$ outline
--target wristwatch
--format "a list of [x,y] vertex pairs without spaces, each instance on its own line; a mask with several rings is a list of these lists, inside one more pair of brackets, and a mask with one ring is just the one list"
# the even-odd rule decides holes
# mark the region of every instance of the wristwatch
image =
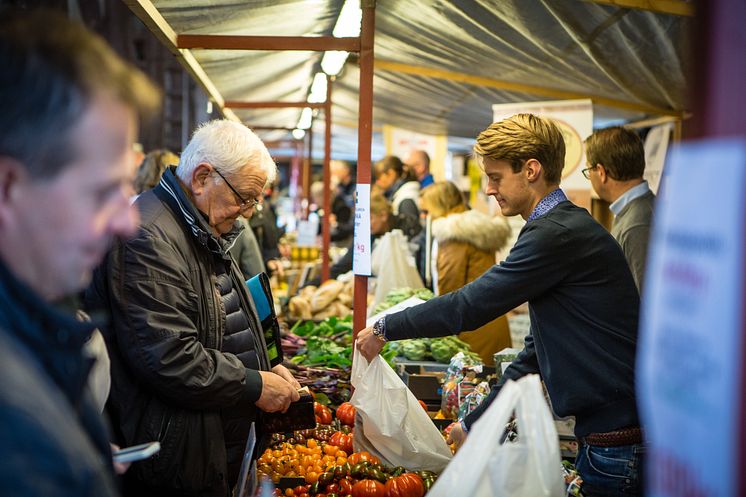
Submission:
[[385,316],[376,321],[373,326],[373,334],[380,340],[384,342],[388,342],[385,336]]

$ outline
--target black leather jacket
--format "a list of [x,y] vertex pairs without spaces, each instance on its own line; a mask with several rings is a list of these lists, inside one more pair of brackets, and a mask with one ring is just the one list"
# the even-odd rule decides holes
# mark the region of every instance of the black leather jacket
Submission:
[[224,333],[221,304],[215,285],[219,265],[228,266],[253,332],[253,352],[262,371],[271,369],[255,308],[239,270],[227,252],[231,242],[210,234],[209,227],[182,189],[172,170],[167,170],[158,186],[140,196],[136,203],[141,215],[141,227],[134,237],[116,245],[98,271],[86,297],[87,307],[103,308],[111,314],[111,325],[103,331],[111,357],[112,389],[107,407],[119,442],[126,446],[157,440],[162,444],[157,457],[135,464],[125,476],[151,488],[163,488],[181,495],[225,496],[228,491],[226,445],[221,414],[224,410],[241,411],[248,423],[257,418],[258,410],[254,404],[261,392],[262,383],[258,371],[247,369],[237,356],[221,351]]

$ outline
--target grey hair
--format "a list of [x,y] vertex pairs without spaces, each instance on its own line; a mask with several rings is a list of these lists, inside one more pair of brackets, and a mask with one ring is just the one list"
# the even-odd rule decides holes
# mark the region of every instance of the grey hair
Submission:
[[223,119],[210,121],[201,125],[195,132],[182,153],[176,172],[177,176],[183,181],[188,184],[195,169],[202,163],[208,163],[224,174],[235,175],[246,166],[258,168],[267,175],[267,184],[273,183],[277,175],[277,168],[266,147],[256,134],[244,125],[234,121]]

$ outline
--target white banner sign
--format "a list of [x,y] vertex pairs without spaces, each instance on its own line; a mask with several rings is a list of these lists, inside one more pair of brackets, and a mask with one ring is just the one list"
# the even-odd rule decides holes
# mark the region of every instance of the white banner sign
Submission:
[[562,189],[585,190],[590,190],[591,186],[589,181],[585,179],[581,172],[586,163],[583,142],[593,132],[593,113],[592,102],[589,98],[580,100],[570,100],[516,103],[493,105],[493,118],[495,122],[520,113],[529,113],[553,119],[560,128],[564,138],[566,147],[565,165],[562,174]]
[[370,184],[356,184],[355,208],[354,231],[353,258],[353,271],[355,275],[371,276],[371,241],[370,218]]
[[445,179],[446,175],[446,161],[448,157],[447,150],[447,139],[445,136],[428,135],[409,130],[388,125],[383,125],[383,131],[386,154],[396,156],[403,161],[407,160],[411,152],[418,150],[424,150],[430,158],[430,170],[437,182]]
[[673,127],[673,123],[667,123],[651,128],[646,137],[644,145],[646,166],[645,167],[644,178],[648,181],[650,189],[657,195],[664,168],[670,138]]
[[[746,142],[712,141],[675,147],[670,155],[664,196],[658,198],[642,307],[637,379],[641,419],[651,446],[647,461],[647,495],[651,497],[735,497],[739,494],[739,478],[743,478],[743,453],[744,359],[743,355],[745,270],[746,233],[743,208],[746,203]],[[717,175],[708,165],[717,165]]]

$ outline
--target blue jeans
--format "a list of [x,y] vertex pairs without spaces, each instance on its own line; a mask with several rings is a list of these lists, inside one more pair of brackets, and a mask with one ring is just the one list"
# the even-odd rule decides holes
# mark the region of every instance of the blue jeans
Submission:
[[580,443],[576,460],[576,468],[583,481],[581,489],[585,497],[618,497],[641,496],[643,492],[643,471],[645,447],[641,444],[613,447],[592,446]]

